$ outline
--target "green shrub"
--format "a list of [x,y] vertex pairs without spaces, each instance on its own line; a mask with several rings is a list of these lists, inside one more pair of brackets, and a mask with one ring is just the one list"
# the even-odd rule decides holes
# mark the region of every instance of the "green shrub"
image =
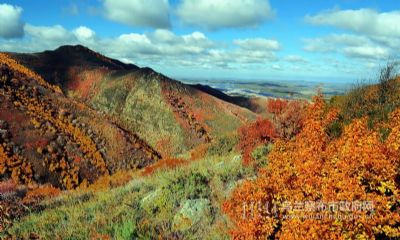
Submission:
[[213,143],[210,146],[208,150],[208,155],[213,156],[223,156],[233,151],[238,143],[239,140],[237,135],[235,134],[226,134],[228,135],[221,136],[215,139]]
[[254,159],[258,166],[266,166],[268,163],[268,154],[271,150],[273,146],[273,144],[269,144],[263,144],[255,148],[251,154],[253,159]]
[[189,199],[208,198],[210,194],[210,188],[208,185],[209,180],[206,176],[200,173],[196,172],[190,172],[189,174],[180,176],[167,185],[166,188],[173,193],[178,195],[178,196],[182,194],[182,198]]
[[[366,116],[369,118],[368,125],[372,129],[376,124],[376,122],[382,121],[386,121],[390,112],[391,112],[400,105],[399,90],[399,82],[397,68],[399,63],[395,62],[391,62],[381,69],[378,75],[377,84],[368,86],[361,83],[356,84],[343,98],[339,106],[344,121],[347,123],[356,118],[360,118]],[[336,98],[331,101],[338,103],[338,98]]]
[[339,119],[334,121],[330,124],[327,127],[326,132],[330,138],[337,138],[341,136],[343,129],[343,127],[342,120]]
[[380,139],[383,143],[386,140],[389,135],[391,131],[391,129],[389,128],[380,128],[379,131],[380,135]]

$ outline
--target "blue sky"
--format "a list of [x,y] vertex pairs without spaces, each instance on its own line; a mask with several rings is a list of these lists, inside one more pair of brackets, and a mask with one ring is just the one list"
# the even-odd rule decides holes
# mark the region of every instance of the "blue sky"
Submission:
[[17,0],[15,1],[0,1],[0,51],[35,52],[56,48],[61,45],[70,44],[82,44],[111,57],[142,66],[148,66],[172,77],[183,78],[264,79],[339,81],[353,81],[372,77],[381,64],[398,57],[400,45],[400,2],[391,0],[296,1],[284,0],[113,0],[84,0],[80,1],[66,0]]

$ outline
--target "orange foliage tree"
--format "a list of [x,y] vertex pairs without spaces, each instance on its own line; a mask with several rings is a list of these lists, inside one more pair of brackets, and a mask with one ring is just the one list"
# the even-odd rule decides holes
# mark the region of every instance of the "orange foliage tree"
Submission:
[[255,147],[268,142],[274,139],[276,135],[275,129],[271,122],[267,119],[258,119],[253,123],[243,126],[239,130],[239,142],[238,146],[242,153],[244,163],[247,164],[251,163],[252,159],[251,154]]
[[[334,109],[327,111],[322,95],[314,98],[313,104],[309,105],[303,129],[293,140],[277,140],[272,151],[268,154],[269,164],[266,168],[261,170],[258,179],[251,181],[246,181],[233,192],[231,198],[223,204],[223,209],[233,222],[231,233],[234,239],[264,239],[268,238],[287,239],[387,239],[400,237],[400,207],[399,185],[400,149],[400,109],[393,112],[390,117],[390,124],[391,132],[384,142],[380,137],[378,130],[367,128],[367,118],[356,119],[345,128],[341,137],[332,139],[327,135],[327,128],[338,116],[338,111]],[[299,213],[295,207],[290,208],[288,203],[296,204],[303,203],[350,203],[354,206],[355,201],[372,203],[373,207],[368,210],[357,208],[352,208],[351,214],[357,217],[349,218],[326,217],[318,218],[297,217],[292,218],[284,217]],[[249,216],[244,209],[247,203],[257,203]],[[340,208],[334,213],[350,216],[348,210]],[[270,210],[266,203],[276,207],[273,215]],[[302,210],[301,214],[310,214]]]

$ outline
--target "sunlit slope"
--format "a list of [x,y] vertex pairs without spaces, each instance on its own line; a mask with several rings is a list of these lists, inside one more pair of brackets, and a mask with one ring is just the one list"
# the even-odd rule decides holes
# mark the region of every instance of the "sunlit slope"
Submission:
[[[137,133],[142,138],[146,140],[151,146],[167,154],[175,155],[186,151],[200,144],[205,143],[235,130],[244,123],[255,119],[256,114],[249,110],[215,97],[207,92],[176,81],[162,75],[149,68],[139,68],[134,65],[122,63],[108,58],[81,46],[65,46],[52,51],[34,54],[12,54],[15,58],[19,59],[22,63],[43,75],[50,82],[55,83],[62,88],[66,95],[87,104],[97,110],[106,114],[126,128]],[[53,59],[57,59],[56,64],[52,64]]]

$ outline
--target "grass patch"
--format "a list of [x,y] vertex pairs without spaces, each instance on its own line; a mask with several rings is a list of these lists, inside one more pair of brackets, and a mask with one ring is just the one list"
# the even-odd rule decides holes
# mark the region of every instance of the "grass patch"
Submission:
[[[169,170],[158,171],[147,177],[136,174],[134,179],[126,185],[108,191],[90,192],[69,192],[46,202],[44,211],[32,214],[15,223],[9,232],[18,237],[27,237],[32,232],[38,233],[43,239],[53,239],[55,235],[61,239],[86,239],[96,236],[108,236],[114,239],[155,239],[159,238],[198,239],[208,236],[212,239],[224,239],[228,237],[221,227],[227,224],[226,220],[220,210],[221,202],[225,200],[240,180],[255,177],[254,169],[243,167],[240,156],[233,152],[223,157],[219,156],[209,156],[202,160],[193,162],[189,165],[179,167]],[[193,225],[182,229],[174,225],[177,214],[188,210],[194,203],[202,203],[208,210],[204,214],[200,211],[193,215],[201,214],[200,220]]]

